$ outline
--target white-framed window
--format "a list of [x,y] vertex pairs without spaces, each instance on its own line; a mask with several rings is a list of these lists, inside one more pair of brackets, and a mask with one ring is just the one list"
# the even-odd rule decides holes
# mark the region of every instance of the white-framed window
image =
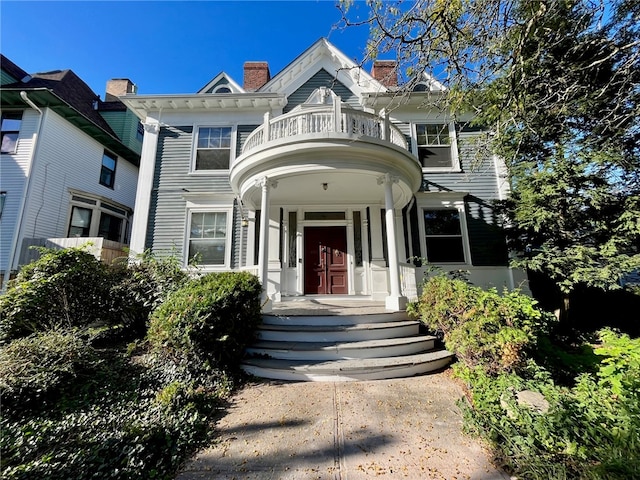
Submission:
[[129,208],[90,194],[82,192],[72,192],[70,207],[70,211],[68,231],[68,237],[102,237],[106,239],[122,243],[128,243],[129,224],[132,212]]
[[103,152],[102,162],[99,183],[104,186],[113,189],[115,184],[115,177],[117,161],[117,156],[114,155],[106,151]]
[[231,126],[200,126],[196,127],[195,152],[192,171],[197,172],[204,172],[211,173],[228,171],[233,157],[233,147],[235,143],[235,129]]
[[204,268],[229,268],[231,256],[232,209],[193,209],[189,211],[188,218],[186,258],[187,263],[195,260],[198,265]]
[[424,170],[443,170],[448,171],[460,169],[457,147],[457,143],[454,122],[444,122],[440,123],[413,123],[413,149]]
[[0,145],[1,143],[0,153],[15,153],[17,149],[18,139],[22,121],[22,112],[2,112],[0,118]]
[[454,199],[447,197],[418,200],[418,227],[421,238],[422,257],[426,258],[429,263],[436,264],[470,264],[470,258],[464,201],[462,198]]

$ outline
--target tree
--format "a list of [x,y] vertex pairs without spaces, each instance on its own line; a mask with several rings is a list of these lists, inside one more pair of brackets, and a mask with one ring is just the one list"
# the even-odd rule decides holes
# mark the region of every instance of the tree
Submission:
[[500,206],[514,250],[520,252],[516,264],[549,275],[567,296],[578,284],[607,289],[620,288],[620,278],[640,267],[640,3],[634,0],[597,1],[583,0],[417,0],[413,2],[367,1],[366,17],[355,22],[356,15],[362,15],[361,4],[342,2],[342,26],[366,26],[371,29],[366,61],[382,54],[394,53],[406,85],[405,94],[420,77],[415,72],[430,71],[448,90],[438,101],[454,112],[469,108],[476,113],[475,122],[492,130],[486,145],[505,158],[514,194]]

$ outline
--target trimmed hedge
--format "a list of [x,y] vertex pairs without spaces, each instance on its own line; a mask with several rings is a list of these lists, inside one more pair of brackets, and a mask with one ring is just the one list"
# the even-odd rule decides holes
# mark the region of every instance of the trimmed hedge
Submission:
[[223,272],[207,274],[197,279],[192,280],[169,296],[165,302],[152,314],[147,338],[152,350],[170,355],[183,356],[207,362],[213,367],[232,370],[236,370],[246,347],[254,339],[256,328],[261,319],[260,295],[262,288],[257,277],[247,272]]

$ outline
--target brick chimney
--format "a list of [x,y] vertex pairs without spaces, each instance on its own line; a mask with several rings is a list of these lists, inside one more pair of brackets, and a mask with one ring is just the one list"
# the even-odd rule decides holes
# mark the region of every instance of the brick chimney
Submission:
[[112,79],[107,82],[106,89],[105,101],[108,102],[119,101],[118,96],[120,96],[132,93],[137,93],[137,87],[131,80],[124,78],[119,79]]
[[375,60],[371,72],[374,78],[385,86],[390,87],[394,87],[398,86],[397,65],[396,61],[392,60]]
[[255,91],[267,83],[271,79],[270,74],[269,67],[267,62],[251,62],[249,61],[244,63],[244,75],[243,88],[247,91]]

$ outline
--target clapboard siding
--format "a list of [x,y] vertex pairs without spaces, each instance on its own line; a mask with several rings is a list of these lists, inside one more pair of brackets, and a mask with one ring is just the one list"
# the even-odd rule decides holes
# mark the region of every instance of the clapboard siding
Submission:
[[472,134],[458,134],[458,148],[461,168],[461,172],[425,173],[423,179],[422,191],[436,192],[456,191],[469,193],[466,198],[466,215],[472,259],[473,264],[478,266],[493,265],[506,265],[508,261],[504,236],[497,224],[497,220],[491,203],[499,197],[499,187],[496,172],[495,158],[488,156],[480,157],[473,141],[477,137]]
[[100,112],[101,116],[105,119],[119,139],[127,146],[139,154],[141,151],[142,142],[137,139],[137,129],[139,121],[137,117],[129,110],[124,111],[106,111]]
[[17,149],[14,154],[0,154],[0,191],[7,193],[0,223],[0,269],[3,273],[7,266],[8,258],[11,247],[26,183],[26,176],[28,172],[34,137],[36,132],[39,115],[33,110],[25,110],[23,114]]
[[[212,175],[190,174],[193,139],[193,126],[169,126],[162,128],[159,134],[154,179],[145,247],[160,255],[171,253],[186,258],[185,249],[187,204],[184,194],[218,194],[227,199],[233,194],[227,175],[216,174]],[[231,267],[235,268],[239,265],[242,246],[240,244],[241,213],[237,204],[233,200],[233,209]],[[239,125],[237,129],[236,155],[239,155],[242,145],[248,136],[257,126],[253,125]]]
[[343,84],[337,80],[325,70],[321,69],[306,82],[288,97],[288,102],[284,110],[285,114],[297,106],[305,102],[314,90],[320,87],[325,87],[330,88],[340,97],[343,102],[347,103],[354,108],[361,109],[360,105],[359,98],[355,95]]

